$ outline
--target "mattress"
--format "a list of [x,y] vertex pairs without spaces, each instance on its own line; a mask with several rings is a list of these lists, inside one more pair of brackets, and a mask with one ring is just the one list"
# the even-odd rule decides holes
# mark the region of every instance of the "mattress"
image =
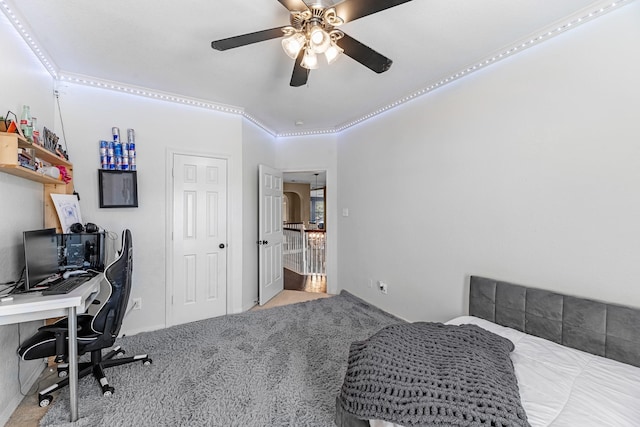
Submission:
[[[532,427],[601,427],[605,426],[626,427],[636,427],[640,425],[640,368],[625,364],[570,348],[512,329],[504,327],[476,317],[465,316],[452,319],[448,324],[466,324],[471,323],[511,340],[516,347],[511,355],[519,387],[522,403]],[[378,420],[370,420],[370,427],[398,427],[394,424]]]

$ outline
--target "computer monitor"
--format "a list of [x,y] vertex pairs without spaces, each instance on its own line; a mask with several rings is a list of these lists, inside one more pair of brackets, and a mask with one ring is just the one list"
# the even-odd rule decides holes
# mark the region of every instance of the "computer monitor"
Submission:
[[28,231],[23,232],[24,255],[25,261],[25,290],[30,290],[43,280],[58,272],[58,248],[56,232],[54,228],[47,229]]

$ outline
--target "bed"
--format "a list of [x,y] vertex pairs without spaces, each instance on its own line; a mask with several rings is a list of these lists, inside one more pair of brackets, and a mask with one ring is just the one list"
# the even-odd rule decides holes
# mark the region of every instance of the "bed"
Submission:
[[[514,343],[510,357],[527,423],[533,427],[594,426],[640,426],[640,309],[605,303],[476,276],[470,277],[469,315],[450,320],[446,325],[475,325]],[[350,407],[342,402],[346,379],[343,390],[336,403],[336,424],[341,427],[388,427],[400,425],[381,419],[363,419],[349,412]]]

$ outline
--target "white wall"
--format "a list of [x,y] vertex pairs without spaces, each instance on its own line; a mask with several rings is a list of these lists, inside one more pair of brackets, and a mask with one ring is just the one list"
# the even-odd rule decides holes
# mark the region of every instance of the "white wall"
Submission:
[[[0,78],[2,85],[0,100],[0,115],[4,116],[8,109],[20,116],[23,104],[30,105],[32,114],[38,118],[40,126],[46,126],[53,129],[53,80],[11,26],[4,14],[0,13],[0,38],[3,42]],[[0,255],[0,283],[4,283],[18,279],[24,264],[22,250],[22,230],[28,230],[43,228],[43,188],[40,184],[6,174],[0,172]],[[16,351],[20,341],[32,335],[43,322],[31,322],[25,324],[0,326],[0,403],[0,426],[4,424],[22,399],[21,391],[25,394],[45,366],[41,361],[19,362]],[[20,362],[20,368],[18,381],[18,366]],[[1,284],[0,289],[6,288]]]
[[276,168],[286,172],[325,170],[327,174],[326,210],[327,266],[327,292],[333,294],[337,293],[341,287],[338,278],[338,196],[337,135],[314,136],[279,138],[276,143]]
[[257,303],[258,297],[259,276],[258,269],[258,247],[256,243],[258,239],[258,167],[261,163],[275,168],[275,138],[249,121],[243,121],[243,188],[244,192],[243,201],[243,274],[242,299],[242,310],[246,311]]
[[[165,327],[165,308],[167,300],[165,293],[166,279],[165,275],[168,220],[167,181],[170,172],[166,162],[170,151],[217,156],[228,159],[229,250],[228,255],[228,312],[240,312],[242,305],[242,163],[242,120],[239,116],[140,97],[118,92],[71,84],[59,86],[62,115],[66,131],[70,159],[74,164],[75,189],[81,196],[80,205],[83,219],[120,235],[124,228],[131,229],[134,241],[134,279],[131,298],[142,298],[142,309],[130,312],[123,324],[122,333],[132,333]],[[120,127],[121,136],[126,137],[126,128],[135,128],[136,137],[139,208],[99,209],[98,199],[99,139],[110,139],[112,126]]]
[[[639,306],[640,248],[640,84],[640,3],[635,2],[365,123],[341,134],[338,147],[339,210],[349,207],[350,217],[339,217],[339,285],[406,319],[444,320],[467,312],[468,275],[480,275],[602,300]],[[389,282],[388,296],[367,287],[369,278]]]

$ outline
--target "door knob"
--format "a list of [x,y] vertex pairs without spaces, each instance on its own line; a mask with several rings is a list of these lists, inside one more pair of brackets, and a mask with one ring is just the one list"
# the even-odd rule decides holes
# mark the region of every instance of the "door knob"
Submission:
[[225,245],[226,244],[223,243],[219,244],[219,248],[222,249],[226,248],[225,247]]

